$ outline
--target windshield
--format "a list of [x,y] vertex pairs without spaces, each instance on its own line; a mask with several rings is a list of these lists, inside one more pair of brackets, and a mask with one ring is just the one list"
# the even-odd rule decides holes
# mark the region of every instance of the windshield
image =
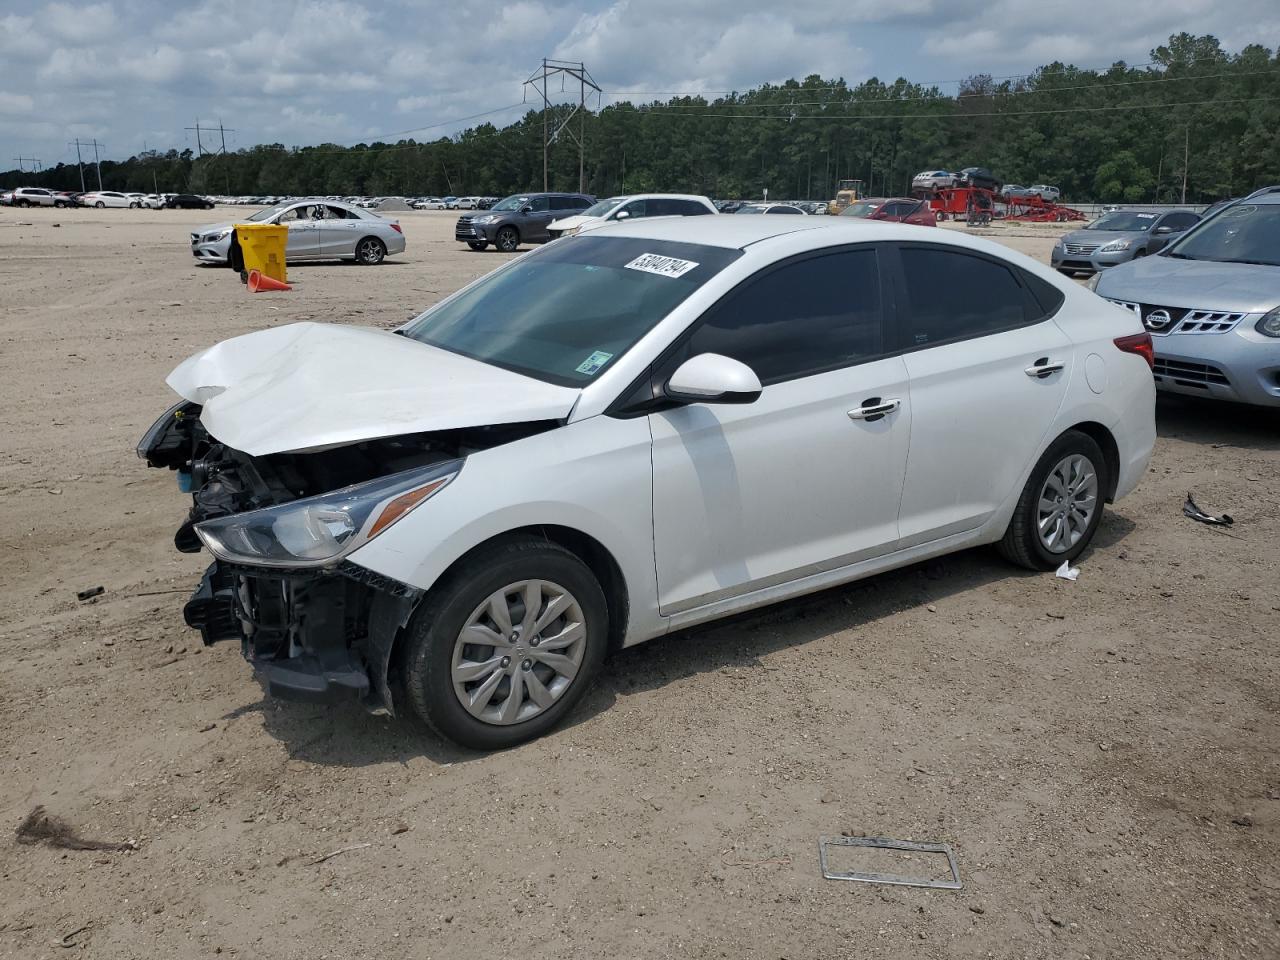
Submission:
[[584,387],[691,294],[742,254],[737,250],[684,243],[625,238],[605,238],[581,235],[546,247],[484,277],[471,288],[412,320],[402,331],[409,338],[544,381],[567,386]]
[[1204,222],[1167,250],[1166,256],[1185,259],[1280,266],[1280,204],[1247,204],[1231,207]]
[[1123,211],[1119,211],[1106,214],[1084,228],[1088,230],[1096,230],[1134,232],[1144,232],[1148,230],[1157,218],[1157,214]]
[[580,215],[587,217],[605,217],[627,199],[626,197],[617,197],[600,201],[582,211]]
[[840,214],[842,216],[866,218],[872,215],[880,206],[883,201],[864,201],[851,204]]
[[529,196],[512,196],[503,200],[490,209],[496,212],[504,212],[517,211],[521,209],[529,203]]
[[259,211],[247,218],[248,221],[255,222],[259,222],[267,220],[281,213],[285,208],[282,206],[272,206]]

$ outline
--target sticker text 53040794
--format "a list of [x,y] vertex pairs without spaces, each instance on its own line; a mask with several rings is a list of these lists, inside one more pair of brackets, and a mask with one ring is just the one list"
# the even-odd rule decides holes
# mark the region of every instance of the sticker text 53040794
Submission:
[[671,257],[648,253],[640,256],[625,265],[626,268],[673,278],[677,278],[697,267],[699,263]]

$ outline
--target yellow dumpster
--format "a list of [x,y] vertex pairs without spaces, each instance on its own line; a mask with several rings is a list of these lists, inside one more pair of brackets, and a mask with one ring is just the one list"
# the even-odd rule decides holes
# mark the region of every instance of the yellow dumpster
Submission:
[[288,228],[282,225],[241,223],[235,225],[235,236],[242,253],[244,271],[259,270],[263,275],[282,282],[286,282],[286,249],[288,237]]

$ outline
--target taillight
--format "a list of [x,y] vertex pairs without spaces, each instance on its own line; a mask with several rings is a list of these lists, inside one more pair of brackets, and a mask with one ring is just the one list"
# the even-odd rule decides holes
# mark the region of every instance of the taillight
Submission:
[[1151,335],[1146,332],[1115,338],[1114,343],[1121,351],[1136,354],[1144,358],[1150,367],[1154,370],[1154,349]]
[[402,229],[398,222],[393,222],[389,225],[398,233],[402,233]]

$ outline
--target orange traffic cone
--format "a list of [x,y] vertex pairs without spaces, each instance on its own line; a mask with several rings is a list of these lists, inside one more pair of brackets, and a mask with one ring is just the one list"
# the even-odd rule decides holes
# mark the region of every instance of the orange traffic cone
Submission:
[[265,291],[291,291],[291,285],[262,274],[258,269],[249,270],[248,281],[248,288],[250,292],[255,293]]

